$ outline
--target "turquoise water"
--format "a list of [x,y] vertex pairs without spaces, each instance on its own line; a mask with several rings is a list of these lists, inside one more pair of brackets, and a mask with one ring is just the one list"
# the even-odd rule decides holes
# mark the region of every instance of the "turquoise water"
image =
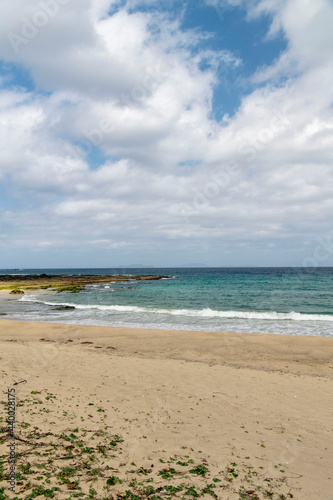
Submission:
[[[7,310],[3,311],[3,304],[0,312],[7,312],[6,320],[10,318],[80,324],[89,324],[187,330],[229,331],[306,335],[333,336],[333,268],[233,268],[169,269],[126,269],[44,270],[14,271],[18,273],[34,272],[78,274],[162,274],[171,278],[158,281],[137,281],[92,285],[78,294],[61,293],[57,294],[48,292],[24,297],[20,300],[7,303]],[[75,307],[75,309],[57,310],[59,306]]]

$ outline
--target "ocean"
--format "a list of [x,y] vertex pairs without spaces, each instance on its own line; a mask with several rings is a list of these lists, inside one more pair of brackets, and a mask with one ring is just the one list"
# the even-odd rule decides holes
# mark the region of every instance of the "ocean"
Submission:
[[0,313],[7,313],[2,319],[55,322],[71,324],[115,326],[182,330],[219,331],[324,336],[333,336],[333,268],[182,268],[94,269],[58,269],[0,270],[0,274],[87,274],[166,275],[170,278],[156,281],[127,281],[114,283],[90,285],[78,294],[65,292],[37,291],[32,295],[26,295],[19,299],[0,299]]

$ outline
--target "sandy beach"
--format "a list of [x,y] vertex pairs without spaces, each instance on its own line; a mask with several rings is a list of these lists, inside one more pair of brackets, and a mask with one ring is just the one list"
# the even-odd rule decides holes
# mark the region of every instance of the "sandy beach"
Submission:
[[23,322],[0,320],[2,399],[2,448],[14,439],[7,434],[6,417],[7,389],[15,388],[15,431],[17,450],[16,471],[19,475],[14,494],[9,491],[5,475],[8,470],[7,459],[2,455],[3,468],[0,487],[8,498],[153,498],[165,498],[272,499],[333,500],[333,440],[332,436],[333,398],[333,344],[331,338],[223,333],[165,331]]

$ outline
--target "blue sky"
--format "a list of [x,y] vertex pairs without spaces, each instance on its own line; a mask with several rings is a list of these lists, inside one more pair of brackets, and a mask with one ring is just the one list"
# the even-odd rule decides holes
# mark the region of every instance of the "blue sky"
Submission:
[[16,0],[0,2],[0,187],[1,203],[0,268],[35,267],[111,267],[136,263],[157,266],[173,266],[200,261],[212,266],[227,265],[307,266],[333,265],[331,218],[332,208],[332,136],[333,68],[332,4],[327,0],[207,0],[192,1],[112,0]]
[[247,12],[245,8],[233,8],[221,5],[216,7],[208,5],[203,2],[199,6],[193,2],[189,2],[183,24],[185,29],[198,29],[210,33],[211,37],[206,44],[214,50],[228,50],[240,59],[241,63],[235,68],[220,68],[218,73],[219,81],[214,90],[213,107],[213,115],[216,120],[221,120],[225,114],[233,115],[239,107],[243,96],[255,89],[250,81],[251,77],[256,70],[262,66],[272,64],[286,48],[286,42],[282,32],[278,37],[271,39],[265,39],[272,20],[270,16],[260,16],[259,18],[247,19]]

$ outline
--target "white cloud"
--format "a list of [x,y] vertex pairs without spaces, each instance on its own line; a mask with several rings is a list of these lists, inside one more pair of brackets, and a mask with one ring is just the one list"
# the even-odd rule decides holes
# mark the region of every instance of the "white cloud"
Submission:
[[[332,58],[333,38],[333,34],[331,29],[333,18],[333,9],[330,0],[318,0],[314,2],[311,0],[291,0],[282,2],[277,0],[263,0],[258,2],[255,8],[251,11],[252,15],[273,14],[273,20],[270,32],[272,36],[283,30],[288,42],[288,50],[277,62],[277,69],[285,66],[287,70],[291,70],[291,65],[294,64],[297,70],[302,71],[324,66],[331,63]],[[286,60],[290,61],[286,65]]]
[[[299,258],[300,241],[306,244],[329,232],[332,209],[332,144],[333,122],[331,108],[333,99],[332,34],[333,7],[326,1],[265,0],[250,3],[249,16],[267,13],[272,17],[271,36],[282,30],[289,47],[275,63],[256,72],[252,81],[261,86],[244,97],[237,114],[218,123],[211,118],[212,100],[218,65],[237,66],[241,62],[228,51],[215,52],[200,49],[203,35],[193,31],[181,31],[178,22],[164,14],[136,12],[116,8],[112,16],[106,15],[112,2],[104,0],[72,0],[65,5],[58,4],[58,12],[27,42],[14,51],[7,33],[21,33],[26,19],[33,21],[41,7],[38,1],[13,0],[0,3],[1,32],[0,57],[5,61],[24,65],[36,83],[37,91],[25,92],[21,89],[3,89],[0,93],[0,171],[4,180],[9,176],[17,206],[3,214],[4,233],[14,247],[33,246],[62,249],[78,247],[87,241],[87,248],[132,252],[147,257],[147,247],[155,249],[155,263],[159,252],[175,252],[175,257],[193,251],[198,258],[203,244],[209,261],[215,264],[224,263],[218,248],[264,248],[281,241],[290,248],[289,258]],[[105,164],[94,170],[89,166],[97,148],[107,157]],[[208,61],[205,71],[200,68],[203,61]]]

